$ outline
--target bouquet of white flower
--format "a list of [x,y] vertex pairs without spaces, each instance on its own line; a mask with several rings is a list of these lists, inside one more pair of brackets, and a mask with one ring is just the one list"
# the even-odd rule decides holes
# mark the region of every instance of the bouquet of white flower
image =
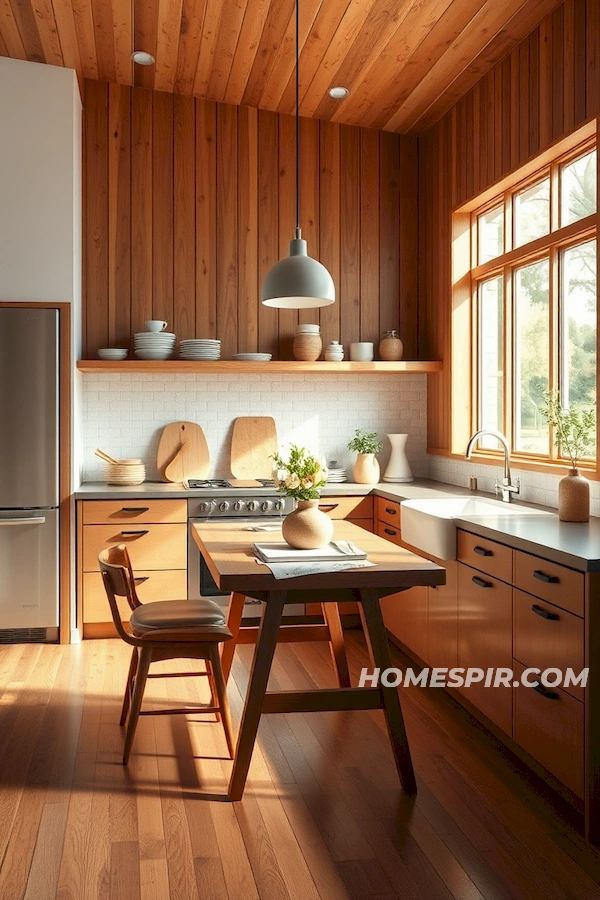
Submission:
[[300,448],[295,445],[291,445],[289,458],[286,462],[278,453],[273,455],[275,468],[273,474],[274,484],[278,491],[297,500],[310,500],[317,499],[320,495],[320,488],[327,483],[328,470],[322,462],[304,448]]

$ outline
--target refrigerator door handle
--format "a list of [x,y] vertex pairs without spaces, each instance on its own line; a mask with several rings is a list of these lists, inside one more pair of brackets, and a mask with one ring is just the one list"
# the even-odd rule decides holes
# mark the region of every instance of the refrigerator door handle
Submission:
[[18,518],[10,518],[6,519],[0,518],[0,526],[5,525],[12,525],[35,524],[43,524],[46,522],[46,518],[43,516],[34,516],[36,517]]

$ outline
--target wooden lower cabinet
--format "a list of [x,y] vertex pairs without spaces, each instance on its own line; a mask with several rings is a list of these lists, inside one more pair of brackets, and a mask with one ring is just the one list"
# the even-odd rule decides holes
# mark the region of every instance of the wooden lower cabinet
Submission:
[[[584,704],[560,688],[550,688],[539,691],[521,684],[518,688],[514,688],[515,708],[514,737],[517,743],[579,797],[583,797],[584,771]],[[525,667],[515,660],[513,667],[515,678],[520,680]],[[534,677],[530,675],[529,680],[534,681]]]
[[417,586],[381,599],[380,603],[384,622],[387,629],[411,651],[422,660],[426,661],[428,657],[428,591],[427,587]]
[[[138,594],[142,602],[187,598],[187,504],[185,500],[129,498],[125,500],[100,500],[78,501],[78,569],[79,621],[85,638],[109,637],[117,635],[98,568],[98,553],[110,546],[123,543],[127,546],[138,583]],[[123,621],[127,621],[131,613],[124,602],[121,609]]]
[[[485,670],[501,667],[511,671],[513,662],[512,647],[512,586],[463,564],[458,563],[458,666],[462,668],[479,668]],[[462,695],[508,735],[512,737],[512,687],[485,687],[482,681],[458,689]]]
[[426,660],[431,667],[438,668],[452,668],[458,666],[458,563],[454,560],[442,560],[431,558],[435,562],[446,569],[446,584],[433,588],[428,588],[428,653]]

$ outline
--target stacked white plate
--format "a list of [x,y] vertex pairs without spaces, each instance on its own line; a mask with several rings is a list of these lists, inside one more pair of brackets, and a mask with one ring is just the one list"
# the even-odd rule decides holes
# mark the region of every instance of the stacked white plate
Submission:
[[328,483],[336,483],[345,482],[347,479],[347,474],[346,469],[330,469],[327,480]]
[[221,341],[212,339],[188,339],[180,341],[180,356],[182,359],[197,360],[216,360],[220,359],[221,349]]
[[327,483],[338,483],[346,481],[347,477],[347,473],[345,468],[339,467],[337,465],[337,460],[331,460],[328,466],[328,474]]
[[176,337],[175,333],[164,332],[154,333],[150,332],[134,333],[134,341],[135,353],[138,358],[146,360],[164,360],[169,358],[172,354],[175,347]]
[[238,353],[233,355],[233,360],[244,361],[255,361],[266,362],[271,360],[272,354],[267,353],[249,352],[244,353]]
[[146,475],[145,466],[140,459],[126,459],[118,461],[116,464],[105,464],[104,477],[107,483],[114,485],[136,485],[144,482]]

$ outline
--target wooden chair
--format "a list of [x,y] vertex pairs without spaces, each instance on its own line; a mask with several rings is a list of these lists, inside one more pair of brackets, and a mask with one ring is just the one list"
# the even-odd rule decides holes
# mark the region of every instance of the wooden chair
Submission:
[[[128,762],[139,715],[166,714],[191,714],[201,712],[212,712],[221,717],[230,757],[234,756],[230,713],[219,652],[219,644],[232,638],[221,609],[209,599],[161,601],[142,604],[137,595],[134,575],[126,546],[122,543],[102,551],[99,556],[99,563],[115,626],[120,637],[133,648],[122,709],[120,725],[127,723],[123,760],[125,766]],[[206,663],[206,672],[192,673],[208,676],[211,689],[211,705],[168,710],[140,711],[150,664],[156,661],[176,658],[203,659]],[[123,627],[116,597],[126,597],[132,612],[130,620],[131,635]]]

